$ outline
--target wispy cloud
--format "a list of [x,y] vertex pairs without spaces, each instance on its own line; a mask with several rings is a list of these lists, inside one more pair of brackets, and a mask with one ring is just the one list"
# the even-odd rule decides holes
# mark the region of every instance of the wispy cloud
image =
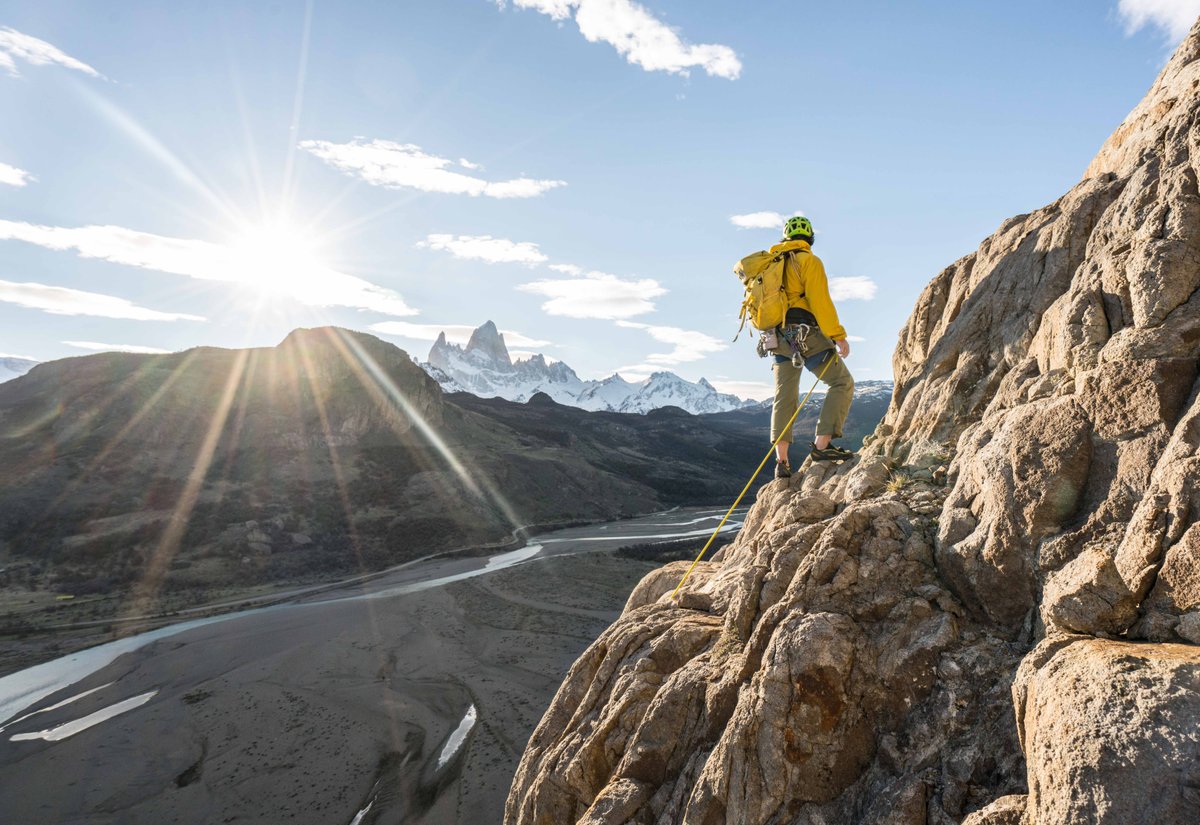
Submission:
[[[383,334],[418,340],[435,341],[441,333],[445,334],[450,343],[464,344],[468,342],[475,328],[468,325],[454,325],[420,324],[398,321],[388,321],[370,325],[369,329]],[[538,340],[513,330],[500,330],[508,347],[540,347],[553,345],[550,341]]]
[[550,315],[580,318],[616,320],[627,318],[653,311],[656,307],[652,300],[668,292],[654,279],[625,280],[607,273],[592,272],[583,277],[566,279],[550,279],[521,284],[518,289],[548,298],[541,308]]
[[22,187],[35,179],[30,173],[18,168],[4,163],[0,163],[0,184]]
[[0,280],[0,301],[59,315],[80,315],[118,319],[171,321],[184,320],[205,321],[204,317],[186,314],[162,312],[139,306],[127,300],[113,296],[36,283],[20,283]]
[[457,258],[483,261],[489,263],[517,263],[533,265],[545,262],[549,258],[539,250],[538,244],[530,242],[518,242],[486,235],[480,236],[441,234],[429,234],[425,240],[417,243],[416,247],[449,252]]
[[121,352],[143,354],[165,354],[172,351],[153,347],[128,344],[116,344],[82,341],[63,341],[62,344],[82,349],[101,352]]
[[730,222],[737,227],[743,229],[769,229],[782,230],[784,222],[790,217],[805,214],[798,210],[787,214],[771,211],[763,211],[730,216]]
[[65,53],[50,43],[7,27],[0,27],[0,69],[6,70],[11,76],[19,76],[18,61],[24,62],[34,66],[51,65],[58,65],[81,72],[94,77],[103,78],[101,74],[89,65]]
[[304,140],[298,146],[343,172],[373,185],[391,188],[408,188],[431,192],[500,198],[529,198],[538,196],[552,189],[566,185],[566,181],[522,178],[499,181],[489,181],[448,168],[455,166],[471,171],[478,171],[481,167],[464,159],[456,161],[426,153],[419,146],[376,139],[371,141],[358,139],[340,144],[322,140]]
[[617,326],[645,331],[655,340],[673,347],[669,352],[648,354],[642,363],[620,367],[616,372],[629,380],[638,381],[646,379],[653,374],[684,363],[699,361],[711,354],[728,348],[728,343],[699,331],[618,320]]
[[1173,46],[1186,36],[1200,15],[1200,0],[1119,0],[1118,11],[1128,34],[1132,34],[1147,26],[1159,28]]
[[866,339],[860,336],[848,335],[846,340],[852,343],[861,343],[866,341]]
[[837,277],[828,279],[830,295],[833,300],[871,300],[875,297],[877,290],[877,285],[871,278],[859,276],[851,277]]
[[398,293],[305,259],[290,261],[286,277],[279,277],[278,272],[268,270],[273,263],[247,251],[204,241],[167,237],[114,226],[54,227],[0,219],[0,240],[20,240],[57,251],[74,251],[80,256],[204,280],[267,288],[278,294],[307,305],[322,307],[337,306],[365,309],[398,316],[414,315],[417,311],[407,305]]
[[[619,320],[618,326],[646,331],[655,341],[673,345],[673,349],[666,353],[655,353],[645,357],[647,364],[661,368],[704,359],[707,355],[727,349],[729,343],[698,331]],[[636,368],[622,368],[632,371]]]
[[584,274],[584,270],[583,268],[573,264],[552,264],[547,268],[572,276],[579,276]]
[[[690,68],[701,68],[709,75],[734,80],[741,74],[742,64],[732,48],[718,44],[693,45],[684,41],[676,30],[657,18],[645,7],[631,0],[513,0],[513,5],[519,8],[536,10],[561,23],[573,15],[578,28],[587,41],[609,43],[630,63],[649,71],[661,71],[688,76]],[[497,0],[497,5],[503,8],[506,0]]]

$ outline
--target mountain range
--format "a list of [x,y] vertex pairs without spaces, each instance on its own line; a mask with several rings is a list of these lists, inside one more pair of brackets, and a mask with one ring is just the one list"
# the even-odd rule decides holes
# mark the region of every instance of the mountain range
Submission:
[[697,382],[690,382],[669,371],[658,371],[642,381],[628,381],[616,374],[602,380],[583,380],[562,361],[550,362],[541,353],[513,362],[502,335],[493,322],[488,321],[473,331],[465,347],[448,342],[444,333],[439,336],[421,366],[448,392],[466,391],[483,398],[498,397],[523,403],[540,391],[559,403],[593,411],[643,413],[666,406],[674,406],[694,414],[722,412],[758,404],[718,390],[703,377]]
[[[884,416],[892,399],[894,385],[892,381],[867,380],[856,382],[852,405],[844,427],[844,436],[840,441],[849,448],[857,450],[865,437],[869,436]],[[824,392],[813,392],[797,418],[794,428],[796,448],[806,447],[816,425],[825,397]],[[773,401],[768,400],[723,413],[716,413],[706,416],[712,420],[752,420],[755,427],[765,431],[769,430]],[[793,463],[803,455],[798,449],[793,455]]]
[[217,586],[314,578],[380,568],[440,550],[509,541],[515,528],[528,525],[604,520],[686,504],[711,504],[732,500],[765,450],[766,433],[753,415],[723,419],[666,407],[641,415],[588,411],[558,404],[540,392],[524,403],[445,393],[406,352],[373,336],[335,328],[296,330],[276,347],[236,350],[201,347],[175,354],[106,353],[45,362],[0,387],[0,585],[118,594],[135,588],[202,592]]
[[[318,581],[377,570],[438,551],[507,544],[522,527],[608,520],[683,505],[720,505],[733,499],[766,450],[771,405],[755,404],[720,413],[694,415],[673,404],[635,414],[581,409],[536,391],[524,402],[444,390],[408,353],[371,335],[330,327],[296,330],[276,347],[236,350],[202,347],[170,354],[103,353],[44,362],[0,385],[0,592],[87,595],[99,618],[136,603],[143,612],[159,612],[252,586]],[[846,426],[850,447],[873,429],[886,408],[891,385],[864,383]],[[485,325],[462,355],[488,365],[507,361],[503,340]],[[811,432],[822,398],[814,396],[798,421],[798,432]],[[535,358],[517,364],[567,376],[570,369]],[[650,399],[659,383],[649,381],[640,398]]]

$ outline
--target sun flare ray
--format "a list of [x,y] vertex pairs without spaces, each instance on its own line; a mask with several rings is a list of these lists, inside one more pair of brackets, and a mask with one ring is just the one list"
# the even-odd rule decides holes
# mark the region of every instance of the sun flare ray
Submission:
[[243,377],[250,352],[246,350],[239,350],[234,357],[234,361],[202,442],[193,461],[185,485],[176,502],[166,526],[145,564],[142,577],[134,587],[125,607],[124,618],[134,618],[147,614],[158,599],[170,563],[176,556],[190,522],[191,515],[198,501],[236,394]]
[[337,339],[344,346],[344,355],[350,363],[354,359],[362,366],[364,373],[392,406],[399,409],[425,439],[437,452],[461,484],[474,496],[481,501],[495,506],[516,534],[523,529],[520,517],[512,506],[485,476],[478,472],[471,473],[437,431],[432,427],[387,374],[353,337],[342,330],[336,330]]

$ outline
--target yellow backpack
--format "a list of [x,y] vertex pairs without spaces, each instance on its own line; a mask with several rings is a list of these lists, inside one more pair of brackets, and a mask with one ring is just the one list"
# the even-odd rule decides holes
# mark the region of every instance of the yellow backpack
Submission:
[[805,251],[797,249],[773,254],[767,251],[756,252],[741,259],[733,268],[745,288],[745,296],[741,308],[739,329],[733,340],[736,341],[748,318],[754,328],[766,331],[783,324],[788,307],[783,285],[788,256]]

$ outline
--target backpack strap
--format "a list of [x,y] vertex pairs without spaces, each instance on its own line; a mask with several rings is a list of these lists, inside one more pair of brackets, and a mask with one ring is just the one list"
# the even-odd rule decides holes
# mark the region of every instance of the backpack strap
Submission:
[[[789,250],[784,255],[797,255],[801,253],[811,254],[810,250],[800,249],[795,249]],[[801,292],[799,297],[804,297],[805,292]],[[785,263],[785,274],[786,272],[786,261]],[[803,284],[800,285],[803,287]]]
[[732,342],[736,342],[745,324],[750,301],[748,296],[743,302],[740,311],[740,322],[739,327]]

